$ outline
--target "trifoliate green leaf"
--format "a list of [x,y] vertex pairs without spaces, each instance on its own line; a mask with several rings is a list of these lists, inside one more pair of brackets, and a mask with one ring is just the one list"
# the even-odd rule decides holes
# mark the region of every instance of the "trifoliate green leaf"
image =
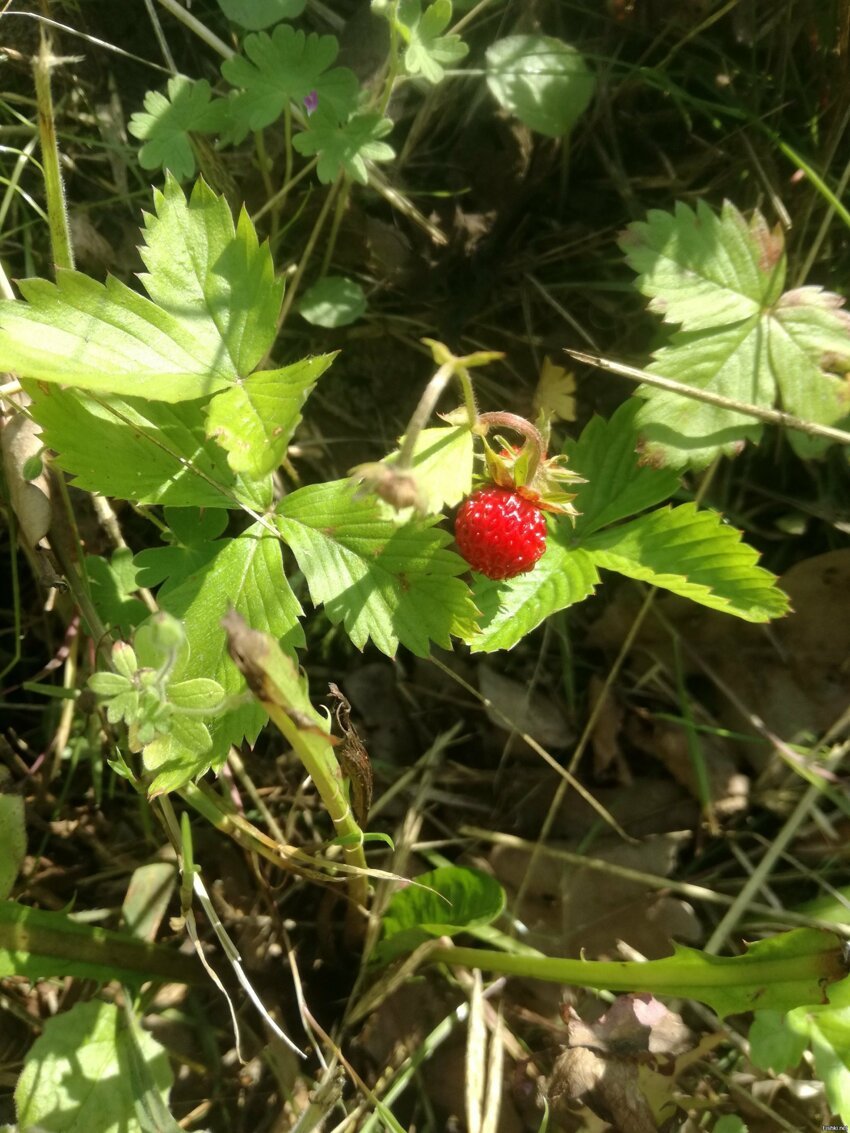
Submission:
[[468,632],[476,613],[466,585],[457,576],[467,568],[460,558],[446,548],[451,536],[434,526],[440,517],[409,521],[395,528],[387,521],[386,506],[372,496],[354,500],[355,487],[347,480],[302,488],[280,501],[278,525],[304,573],[314,605],[322,604],[332,624],[342,623],[355,645],[361,649],[370,638],[381,651],[393,657],[400,642],[417,655],[427,655],[431,641],[448,648],[451,634]]
[[270,484],[248,483],[231,471],[223,450],[207,441],[204,426],[204,403],[195,401],[174,406],[161,402],[105,397],[97,400],[56,386],[44,387],[32,386],[32,413],[42,428],[42,441],[57,453],[56,464],[72,475],[72,482],[78,487],[116,498],[151,504],[162,503],[180,507],[233,508],[241,501],[262,511],[271,499]]
[[207,432],[227,451],[229,464],[233,471],[256,479],[266,475],[278,467],[301,417],[301,410],[316,381],[332,362],[335,355],[320,355],[274,371],[253,373],[241,384],[212,399],[207,419]]
[[550,532],[545,553],[531,571],[504,582],[495,582],[476,574],[473,596],[483,615],[475,633],[465,637],[473,652],[490,652],[512,648],[528,633],[554,613],[583,600],[593,593],[599,579],[593,558],[581,548],[569,548],[570,529],[560,520],[556,531]]
[[632,398],[619,407],[609,421],[595,415],[582,432],[578,441],[568,440],[563,450],[569,457],[570,467],[586,479],[588,483],[576,485],[575,505],[580,513],[575,524],[575,532],[579,540],[598,529],[635,514],[670,497],[679,486],[679,475],[672,471],[639,465],[636,452],[639,436],[635,420],[641,405],[640,400]]
[[206,80],[194,81],[179,74],[167,82],[167,97],[158,91],[149,91],[144,98],[144,111],[133,114],[128,125],[129,132],[144,143],[139,152],[139,162],[143,169],[162,168],[171,172],[179,182],[195,175],[196,163],[189,132],[216,133],[226,124],[227,109],[222,101],[211,101],[211,88]]
[[237,55],[221,64],[222,75],[235,87],[240,88],[233,101],[233,113],[239,116],[249,130],[263,129],[280,117],[289,102],[300,102],[314,94],[318,99],[318,106],[338,120],[344,119],[356,108],[358,89],[357,77],[347,68],[328,69],[336,58],[340,46],[333,35],[308,34],[281,23],[270,35],[263,32],[247,36],[243,46],[244,55]]
[[253,228],[244,214],[235,230],[226,203],[199,181],[188,203],[177,183],[169,176],[163,193],[155,195],[158,216],[146,218],[144,256],[150,271],[142,278],[151,300],[111,278],[103,285],[76,271],[58,271],[56,285],[40,279],[20,283],[26,301],[0,302],[0,355],[5,366],[16,369],[21,376],[119,396],[134,396],[171,403],[210,396],[247,375],[274,339],[282,286],[274,280],[268,248],[259,246]]
[[241,27],[251,31],[262,30],[282,20],[294,19],[301,14],[305,6],[306,0],[218,0],[219,5],[227,18]]
[[708,510],[699,511],[694,504],[662,508],[617,527],[592,534],[582,545],[596,565],[657,586],[714,609],[729,613],[751,622],[764,622],[788,613],[789,597],[776,586],[775,576],[757,565],[758,553],[742,541],[740,532],[725,524],[718,513]]
[[259,243],[256,232],[243,208],[236,227],[226,198],[215,195],[203,180],[198,180],[187,202],[180,188],[169,180],[164,192],[154,191],[155,214],[145,214],[145,243],[139,251],[148,270],[139,277],[153,302],[178,318],[183,316],[196,334],[200,332],[212,349],[228,354],[234,374],[247,376],[267,353],[275,339],[284,283],[276,278],[268,245]]
[[299,313],[308,323],[328,328],[340,327],[350,325],[362,316],[367,308],[367,301],[362,288],[357,282],[346,277],[336,276],[325,276],[307,290],[298,304]]
[[495,42],[486,51],[487,85],[499,104],[532,129],[547,136],[559,137],[567,135],[590,104],[595,88],[595,78],[581,54],[570,45],[554,37],[535,35],[515,35]]
[[444,67],[451,66],[465,57],[469,49],[458,34],[442,35],[452,18],[452,0],[435,0],[422,12],[420,0],[400,0],[396,13],[397,27],[406,46],[403,59],[405,69],[408,75],[420,75],[431,83],[437,84],[444,78]]
[[[718,217],[701,201],[695,211],[680,203],[673,214],[651,211],[647,222],[631,225],[621,243],[629,262],[639,273],[638,288],[650,298],[650,309],[683,326],[657,354],[648,371],[744,403],[772,409],[776,405],[793,414],[825,425],[845,425],[850,419],[850,403],[844,374],[850,366],[850,315],[840,310],[843,299],[813,286],[782,293],[786,269],[783,234],[779,228],[771,230],[757,211],[749,222],[727,201]],[[646,401],[637,418],[645,459],[660,465],[703,467],[720,452],[733,456],[747,440],[759,440],[762,424],[744,413],[707,404],[646,385],[637,391]],[[818,455],[829,442],[789,430],[789,443],[803,456]]]
[[293,138],[293,147],[300,153],[307,156],[318,155],[317,176],[322,183],[332,183],[343,170],[354,180],[362,184],[369,182],[366,161],[389,161],[395,156],[392,146],[379,140],[392,131],[393,122],[377,113],[363,112],[354,114],[345,122],[339,123],[332,112],[323,110],[321,106],[308,120],[306,129]]

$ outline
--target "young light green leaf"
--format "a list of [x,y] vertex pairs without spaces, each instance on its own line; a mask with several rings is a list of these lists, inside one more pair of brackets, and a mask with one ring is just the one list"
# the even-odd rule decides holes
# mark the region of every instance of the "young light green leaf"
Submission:
[[661,315],[666,322],[680,323],[685,331],[712,328],[751,318],[780,299],[787,266],[781,229],[770,229],[758,210],[748,222],[732,203],[725,201],[719,217],[704,202],[699,201],[695,211],[678,201],[674,213],[650,210],[647,221],[631,223],[619,242],[630,266],[638,273],[637,287],[650,298],[649,309]]
[[323,604],[332,624],[342,623],[355,645],[361,649],[370,638],[381,651],[393,657],[399,642],[421,657],[428,654],[431,641],[448,648],[451,634],[468,631],[476,614],[467,587],[457,576],[467,568],[459,557],[445,548],[451,536],[434,526],[440,517],[412,520],[394,528],[387,520],[386,506],[374,497],[354,499],[355,487],[348,479],[302,488],[280,501],[278,525],[305,576],[314,605]]
[[44,387],[33,386],[31,410],[42,429],[42,441],[57,453],[56,464],[71,475],[73,485],[116,498],[147,504],[168,504],[178,507],[233,508],[243,502],[263,511],[270,498],[270,484],[249,483],[232,473],[223,450],[207,442],[204,426],[205,404],[195,400],[174,406],[140,399],[93,398],[54,386]]
[[96,695],[111,698],[130,691],[132,684],[130,679],[118,673],[106,672],[99,672],[91,675],[88,679],[88,686]]
[[367,308],[367,301],[362,288],[357,282],[346,277],[336,276],[325,276],[309,288],[304,294],[298,305],[298,311],[309,324],[330,328],[350,325],[362,316]]
[[201,178],[194,186],[188,201],[173,178],[167,178],[164,191],[154,191],[155,214],[144,214],[145,245],[139,251],[148,270],[139,277],[152,300],[163,310],[184,321],[205,341],[214,357],[224,353],[229,358],[234,376],[247,376],[267,353],[275,338],[284,285],[283,279],[276,279],[268,243],[260,244],[255,230],[243,207],[236,227],[225,196],[216,196]]
[[274,471],[280,464],[294,431],[301,419],[301,410],[316,381],[332,362],[335,355],[328,354],[309,358],[278,370],[252,373],[243,383],[212,399],[207,418],[207,432],[227,451],[229,464],[233,471],[252,478],[260,478]]
[[174,1080],[165,1049],[145,1031],[131,1037],[118,1008],[112,1004],[93,1000],[79,1003],[45,1022],[42,1033],[29,1050],[15,1092],[18,1121],[21,1129],[40,1129],[47,1133],[67,1133],[69,1129],[85,1128],[91,1133],[144,1133],[136,1115],[137,1094],[134,1075],[128,1071],[134,1055],[132,1044],[137,1044],[163,1102],[167,1101]]
[[[221,539],[212,545],[210,556],[201,568],[160,588],[158,600],[163,609],[182,620],[191,651],[174,667],[173,680],[178,682],[201,677],[214,679],[228,696],[244,691],[245,683],[230,659],[221,618],[232,606],[253,626],[272,635],[288,651],[303,644],[303,633],[298,619],[303,614],[284,574],[280,541],[256,523],[235,538]],[[177,743],[161,765],[155,789],[162,790],[166,781],[170,790],[223,759],[231,743],[240,744],[245,737],[253,743],[265,721],[264,712],[252,701],[208,722],[214,746],[201,757],[189,755],[186,742],[180,751]],[[155,551],[146,551],[145,555],[148,566]],[[159,554],[171,550],[161,547]]]
[[487,85],[499,104],[532,129],[547,136],[560,137],[568,134],[589,105],[595,89],[595,78],[581,54],[570,45],[554,37],[535,35],[515,35],[497,41],[488,48],[486,54]]
[[368,183],[367,161],[380,162],[391,160],[395,155],[391,146],[379,140],[392,131],[393,122],[377,113],[359,112],[352,115],[346,122],[339,123],[334,112],[323,109],[321,105],[310,117],[305,130],[294,137],[292,143],[297,152],[307,156],[318,155],[317,176],[322,183],[330,184],[344,171],[354,180],[362,184]]
[[595,415],[584,429],[578,441],[568,440],[564,447],[572,468],[586,479],[588,483],[577,485],[575,505],[579,511],[574,530],[579,540],[592,532],[668,499],[677,490],[680,476],[674,471],[639,465],[636,453],[639,436],[635,418],[642,405],[638,399],[631,398],[618,408],[609,421]]
[[226,123],[226,108],[221,100],[211,101],[211,88],[206,80],[194,81],[182,75],[177,75],[167,81],[167,96],[157,91],[148,91],[144,100],[145,111],[132,114],[128,127],[130,134],[144,142],[139,152],[139,162],[143,169],[165,168],[180,182],[195,174],[196,162],[189,133],[217,133]]
[[505,902],[505,894],[498,882],[488,874],[474,868],[450,866],[438,868],[415,878],[416,885],[410,885],[394,893],[383,915],[381,925],[381,939],[370,956],[370,962],[377,965],[385,965],[398,956],[408,953],[426,940],[436,937],[454,935],[469,928],[490,924],[502,913]]
[[[452,507],[469,494],[472,488],[474,448],[471,430],[465,426],[445,426],[422,430],[415,443],[412,467],[423,498],[424,509],[427,513],[436,514],[444,507]],[[394,465],[399,457],[397,452],[387,457],[384,463]]]
[[294,19],[301,14],[305,6],[306,0],[218,0],[219,6],[229,20],[250,31],[257,31],[271,26],[282,20]]
[[472,593],[476,604],[484,613],[475,632],[465,638],[473,652],[490,652],[512,648],[527,634],[553,613],[579,602],[592,594],[599,580],[594,560],[583,548],[570,548],[571,534],[563,522],[548,536],[546,552],[531,571],[504,582],[496,582],[477,575]]
[[209,766],[212,739],[209,728],[201,720],[175,714],[170,717],[168,731],[158,734],[152,741],[145,744],[142,753],[144,769],[153,776],[148,785],[148,796],[154,798],[177,789],[202,768]]
[[719,514],[709,510],[699,511],[694,503],[672,508],[661,508],[628,523],[591,535],[582,545],[596,565],[671,591],[698,603],[755,622],[764,622],[788,613],[788,596],[776,586],[775,576],[757,564],[758,553],[742,541],[740,532],[724,524]]
[[441,82],[444,77],[444,67],[450,67],[467,55],[469,49],[458,34],[442,35],[452,19],[452,0],[435,0],[422,12],[420,0],[400,0],[396,12],[396,26],[406,46],[403,59],[405,69],[408,75],[420,75],[433,84]]
[[234,86],[240,89],[234,98],[233,110],[251,130],[263,129],[279,118],[290,101],[301,102],[309,96],[316,94],[319,106],[341,121],[357,106],[358,84],[355,74],[346,68],[328,69],[335,59],[339,48],[337,39],[331,35],[306,34],[286,24],[280,24],[269,34],[262,32],[247,36],[243,46],[244,55],[237,55],[221,64],[222,75]]

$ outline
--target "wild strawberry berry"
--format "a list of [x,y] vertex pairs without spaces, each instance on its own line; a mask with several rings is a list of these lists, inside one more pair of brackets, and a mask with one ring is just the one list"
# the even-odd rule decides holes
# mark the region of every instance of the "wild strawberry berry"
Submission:
[[546,543],[546,521],[540,509],[516,491],[495,486],[480,488],[467,498],[458,511],[455,523],[455,538],[459,552],[473,569],[494,580],[508,579],[531,570],[544,552]]

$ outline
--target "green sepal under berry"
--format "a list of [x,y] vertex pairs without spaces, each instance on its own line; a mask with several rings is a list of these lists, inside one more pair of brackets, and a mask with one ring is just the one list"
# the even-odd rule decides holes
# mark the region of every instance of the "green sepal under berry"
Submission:
[[488,480],[500,487],[517,490],[521,495],[542,510],[574,518],[579,513],[572,503],[577,493],[564,490],[564,486],[585,483],[585,479],[567,466],[568,457],[564,454],[540,458],[537,442],[529,438],[518,450],[501,437],[497,436],[498,451],[488,443],[486,437],[481,437]]

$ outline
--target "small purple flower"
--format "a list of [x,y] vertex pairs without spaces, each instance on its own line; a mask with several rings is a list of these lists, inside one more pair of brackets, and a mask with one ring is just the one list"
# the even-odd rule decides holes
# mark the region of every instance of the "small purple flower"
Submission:
[[312,90],[303,100],[303,104],[308,116],[310,116],[317,109],[319,100],[317,90]]

